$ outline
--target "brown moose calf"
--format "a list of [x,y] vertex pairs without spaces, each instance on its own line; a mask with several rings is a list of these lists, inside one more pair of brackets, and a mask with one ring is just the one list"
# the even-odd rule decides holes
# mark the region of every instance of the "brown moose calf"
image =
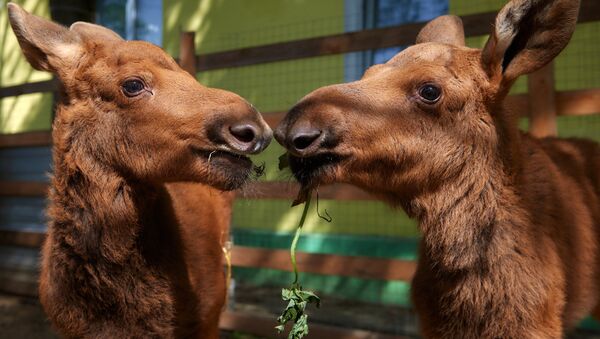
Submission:
[[430,22],[418,35],[417,44],[401,52],[385,64],[371,67],[358,82],[322,87],[303,98],[288,114],[275,133],[277,140],[289,150],[291,168],[302,185],[309,188],[335,182],[351,183],[373,193],[418,219],[422,236],[418,267],[413,282],[413,298],[425,338],[558,338],[590,312],[600,315],[598,306],[600,287],[598,246],[600,227],[600,146],[592,141],[554,138],[538,139],[518,131],[516,115],[503,108],[503,101],[517,77],[539,69],[552,60],[567,44],[575,28],[579,2],[575,0],[512,0],[500,11],[488,42],[482,51],[465,47],[462,23],[458,17],[444,16]]
[[270,143],[271,131],[259,114],[242,98],[231,92],[203,87],[160,48],[142,41],[125,41],[108,29],[88,23],[75,23],[69,29],[29,14],[15,4],[8,4],[9,18],[24,54],[34,68],[55,73],[61,81],[62,94],[53,128],[53,174],[50,191],[48,235],[43,248],[41,278],[39,293],[44,308],[56,329],[67,338],[219,338],[218,320],[225,298],[225,285],[222,268],[222,242],[227,236],[232,196],[220,190],[233,190],[245,182],[254,167],[246,155],[260,152]]

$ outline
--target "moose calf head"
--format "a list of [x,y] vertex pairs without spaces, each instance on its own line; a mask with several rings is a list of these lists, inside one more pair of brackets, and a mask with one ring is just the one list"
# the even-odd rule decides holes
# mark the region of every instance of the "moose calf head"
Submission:
[[69,29],[30,14],[15,4],[8,4],[10,22],[27,59],[34,68],[57,74],[63,86],[63,95],[54,125],[54,143],[63,153],[67,150],[74,166],[102,166],[116,170],[123,176],[146,182],[198,181],[223,189],[233,189],[243,184],[251,171],[252,163],[246,155],[259,153],[269,144],[272,132],[257,111],[246,101],[237,95],[227,91],[204,87],[192,76],[180,68],[174,60],[158,47],[144,41],[125,41],[111,30],[92,24],[80,22],[73,24]]
[[427,24],[418,35],[416,44],[402,51],[386,63],[369,68],[360,81],[320,88],[309,94],[292,108],[275,132],[276,139],[288,149],[292,171],[301,183],[308,187],[335,182],[345,182],[401,200],[413,197],[424,190],[434,190],[440,183],[454,179],[468,161],[497,162],[501,166],[511,162],[514,155],[507,141],[518,137],[515,121],[501,110],[501,103],[518,76],[535,71],[549,62],[565,47],[574,31],[579,4],[577,0],[513,0],[500,11],[488,42],[482,50],[466,47],[461,19],[454,16],[442,16]]

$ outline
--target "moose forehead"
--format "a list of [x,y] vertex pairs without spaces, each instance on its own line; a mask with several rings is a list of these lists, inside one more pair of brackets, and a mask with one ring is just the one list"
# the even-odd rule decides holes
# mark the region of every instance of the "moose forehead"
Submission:
[[432,43],[423,43],[411,46],[399,53],[387,62],[387,64],[395,66],[400,66],[416,64],[422,62],[442,64],[442,65],[446,64],[451,60],[452,60],[455,53],[455,47],[446,44]]
[[449,76],[455,78],[459,77],[464,78],[470,78],[477,77],[479,67],[472,67],[478,65],[480,56],[480,50],[470,48],[439,43],[421,43],[407,48],[382,65],[376,65],[370,69],[365,74],[365,78],[382,76],[396,78],[400,76],[416,80],[422,77],[432,78]]
[[114,43],[96,44],[102,48],[87,49],[91,52],[91,58],[98,60],[100,56],[97,54],[102,54],[102,59],[110,65],[108,66],[120,67],[129,64],[142,64],[145,66],[153,66],[170,70],[177,70],[179,65],[165,52],[160,48],[150,43],[143,41],[121,41]]

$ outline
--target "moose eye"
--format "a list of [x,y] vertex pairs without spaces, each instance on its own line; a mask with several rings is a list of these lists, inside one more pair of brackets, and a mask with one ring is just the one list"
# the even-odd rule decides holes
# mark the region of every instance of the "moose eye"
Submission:
[[429,104],[432,104],[438,101],[441,95],[441,89],[435,85],[431,84],[426,84],[422,86],[421,86],[418,91],[419,96],[421,97],[423,101]]
[[127,80],[122,84],[122,88],[125,95],[131,97],[139,95],[145,89],[145,85],[144,84],[141,80],[137,79],[129,79],[131,80]]

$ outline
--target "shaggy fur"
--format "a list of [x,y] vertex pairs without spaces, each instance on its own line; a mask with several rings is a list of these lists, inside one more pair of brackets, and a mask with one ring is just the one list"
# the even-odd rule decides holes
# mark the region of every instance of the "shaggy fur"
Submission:
[[[412,293],[424,337],[432,338],[560,338],[589,312],[599,315],[600,262],[598,257],[600,230],[600,146],[592,141],[554,138],[537,139],[518,131],[516,116],[504,108],[502,102],[517,76],[540,69],[563,49],[574,31],[579,2],[570,0],[514,0],[500,11],[490,40],[483,51],[464,47],[460,19],[443,17],[428,24],[419,35],[419,44],[404,50],[387,63],[370,68],[360,81],[321,88],[309,94],[291,110],[276,131],[276,139],[289,149],[291,168],[303,186],[313,187],[334,182],[352,183],[373,193],[418,219],[422,237],[418,267],[412,286]],[[432,94],[429,86],[439,89],[439,95]]]
[[[261,117],[245,100],[230,92],[203,87],[158,47],[139,41],[126,42],[110,30],[88,23],[76,23],[69,29],[31,15],[15,5],[9,4],[10,21],[26,57],[35,68],[53,72],[59,76],[63,89],[53,128],[53,174],[49,198],[49,217],[48,234],[42,252],[42,267],[39,293],[43,307],[56,329],[67,338],[219,338],[218,320],[226,294],[223,271],[222,244],[227,239],[233,194],[221,191],[237,188],[245,182],[252,169],[252,162],[244,155],[261,151],[270,141],[271,131]],[[139,92],[131,81],[142,82]],[[198,183],[174,183],[178,181],[186,181]]]

